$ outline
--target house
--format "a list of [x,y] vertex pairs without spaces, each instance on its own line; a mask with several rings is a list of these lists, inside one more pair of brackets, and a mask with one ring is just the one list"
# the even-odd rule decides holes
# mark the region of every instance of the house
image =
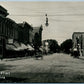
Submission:
[[74,32],[72,36],[73,45],[73,49],[78,47],[80,51],[81,55],[84,55],[84,32]]

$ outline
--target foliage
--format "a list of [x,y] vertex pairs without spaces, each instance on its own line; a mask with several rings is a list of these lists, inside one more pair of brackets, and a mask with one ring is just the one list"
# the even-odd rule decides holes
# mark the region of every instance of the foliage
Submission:
[[64,41],[61,45],[62,46],[60,46],[62,51],[66,53],[70,53],[70,49],[71,49],[73,44],[71,39],[68,39]]
[[45,40],[47,41],[49,45],[48,44],[50,52],[57,53],[55,52],[59,52],[60,48],[57,41],[53,39],[47,39],[49,40]]

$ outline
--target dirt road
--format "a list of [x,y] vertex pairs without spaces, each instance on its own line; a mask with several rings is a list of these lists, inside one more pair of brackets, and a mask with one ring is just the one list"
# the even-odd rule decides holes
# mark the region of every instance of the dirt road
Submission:
[[65,54],[59,54],[55,53],[57,54],[48,55],[44,56],[43,60],[39,59],[39,60],[34,59],[36,58],[30,58],[26,57],[20,58],[5,59],[1,61],[0,62],[0,73],[3,72],[3,76],[5,76],[5,79],[1,79],[2,83],[3,81],[6,82],[46,82],[44,83],[49,82],[53,82],[51,83],[56,82],[84,82],[84,57],[80,57],[79,59],[74,58],[69,55]]

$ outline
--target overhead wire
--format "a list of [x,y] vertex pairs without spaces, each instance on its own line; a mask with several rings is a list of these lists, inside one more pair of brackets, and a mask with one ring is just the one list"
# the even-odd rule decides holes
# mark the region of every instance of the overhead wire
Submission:
[[[48,16],[84,16],[84,14],[55,14],[55,15],[48,15]],[[14,14],[10,14],[9,16],[43,16],[43,15],[36,14],[34,15],[32,14],[30,15],[30,14],[25,14],[25,15],[23,14],[21,15],[21,14],[16,14],[14,15]],[[44,16],[45,16],[45,15]]]

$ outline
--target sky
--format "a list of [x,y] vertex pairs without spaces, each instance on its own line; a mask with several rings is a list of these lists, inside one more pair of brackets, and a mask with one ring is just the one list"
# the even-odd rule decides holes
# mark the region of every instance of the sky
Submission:
[[[55,1],[51,2],[47,1],[48,2],[40,1],[42,2],[34,1],[36,2],[32,1],[17,1],[19,2],[15,1],[0,1],[0,5],[1,5],[8,10],[9,15],[7,16],[12,19],[16,22],[18,23],[22,23],[24,21],[28,22],[31,25],[35,27],[36,26],[40,26],[41,24],[43,25],[42,40],[49,39],[53,39],[57,40],[59,44],[60,44],[67,39],[71,39],[72,37],[73,32],[84,32],[84,2],[65,2],[67,1],[63,2],[64,1],[59,2]],[[46,19],[45,14],[49,15],[48,16],[49,21],[49,25],[47,28],[45,25]]]
[[0,0],[1,1],[84,1],[84,0]]

